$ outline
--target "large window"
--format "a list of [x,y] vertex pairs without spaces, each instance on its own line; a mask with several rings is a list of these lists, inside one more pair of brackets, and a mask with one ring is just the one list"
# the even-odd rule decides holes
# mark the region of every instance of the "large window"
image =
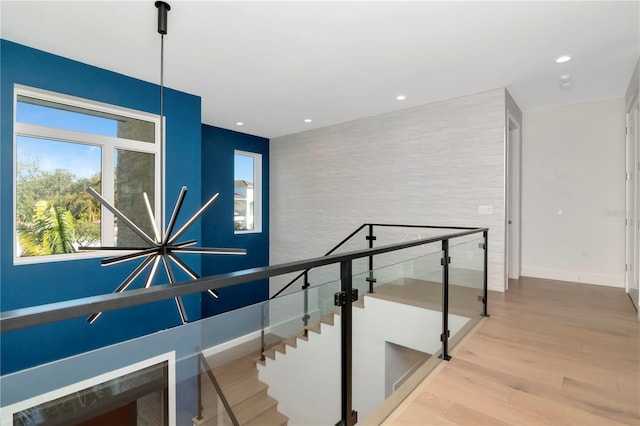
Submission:
[[160,221],[160,188],[161,146],[158,135],[159,119],[153,115],[20,86],[15,87],[15,168],[14,206],[15,212],[15,262],[22,263],[77,258],[81,254],[75,254],[80,246],[108,246],[133,247],[142,245],[142,240],[127,228],[118,226],[117,219],[85,190],[89,187],[93,188],[146,232],[153,236],[152,226],[142,193],[146,191],[156,218]]
[[234,160],[234,227],[236,233],[253,232],[261,232],[261,203],[262,195],[261,186],[262,164],[262,157],[260,154],[241,151],[235,151]]

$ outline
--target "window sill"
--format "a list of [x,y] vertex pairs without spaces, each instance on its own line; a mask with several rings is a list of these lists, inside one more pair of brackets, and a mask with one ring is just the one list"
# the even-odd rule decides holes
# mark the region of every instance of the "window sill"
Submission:
[[235,236],[236,235],[251,234],[258,234],[262,233],[262,230],[248,230],[244,231],[234,231]]
[[102,258],[132,253],[132,251],[104,252],[91,251],[82,252],[66,254],[62,254],[39,256],[14,257],[13,263],[15,266],[39,264],[72,261],[89,259]]

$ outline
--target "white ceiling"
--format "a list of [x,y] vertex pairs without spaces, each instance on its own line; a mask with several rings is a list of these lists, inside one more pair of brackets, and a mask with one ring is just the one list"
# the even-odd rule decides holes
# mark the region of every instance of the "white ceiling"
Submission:
[[[395,2],[253,2],[187,1],[169,0],[168,34],[165,38],[165,86],[202,96],[202,122],[269,138],[505,86],[524,110],[623,96],[639,53],[639,2],[592,1],[586,2]],[[2,38],[155,83],[159,82],[160,37],[156,31],[157,13],[153,0],[120,2],[72,1],[2,1],[0,34]],[[561,90],[559,76],[569,72],[574,86]],[[555,57],[569,53],[574,59],[567,64],[555,64]],[[408,96],[404,102],[394,100],[399,93]],[[313,118],[313,123],[303,123],[304,118]]]

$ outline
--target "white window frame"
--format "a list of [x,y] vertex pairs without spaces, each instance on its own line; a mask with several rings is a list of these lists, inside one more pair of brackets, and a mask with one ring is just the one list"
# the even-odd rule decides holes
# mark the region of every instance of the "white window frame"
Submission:
[[[17,223],[17,141],[19,136],[42,138],[101,147],[101,177],[102,187],[100,192],[108,200],[113,203],[115,177],[114,172],[115,149],[120,149],[155,154],[154,210],[156,214],[156,224],[161,230],[164,216],[163,204],[164,194],[164,138],[160,138],[160,116],[135,110],[16,84],[14,88],[13,106],[14,110],[13,125],[13,235],[13,265],[42,263],[104,257],[104,252],[92,251],[49,255],[20,257],[18,252]],[[103,113],[151,122],[154,124],[154,139],[153,143],[70,130],[17,122],[17,108],[18,96],[23,96]],[[114,242],[114,215],[102,206],[101,219],[101,245],[112,246]]]
[[[241,155],[251,157],[253,158],[253,186],[254,195],[253,193],[254,201],[254,230],[234,230],[234,234],[241,234],[262,233],[262,200],[263,196],[262,183],[262,154],[246,151],[238,150],[234,150],[234,183],[235,181],[235,155]],[[233,192],[235,195],[235,187]]]

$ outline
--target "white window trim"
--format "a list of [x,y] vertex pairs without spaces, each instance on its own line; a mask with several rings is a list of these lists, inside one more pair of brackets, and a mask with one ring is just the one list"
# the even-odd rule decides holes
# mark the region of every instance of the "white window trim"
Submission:
[[[105,252],[93,251],[37,256],[18,257],[17,225],[16,221],[17,211],[17,140],[19,136],[52,138],[61,141],[92,145],[86,141],[88,137],[102,148],[101,164],[102,174],[102,184],[101,193],[114,193],[113,183],[114,179],[113,166],[114,162],[113,153],[115,149],[125,149],[156,154],[155,165],[155,190],[154,211],[161,213],[156,215],[157,226],[161,229],[164,222],[164,179],[165,173],[164,154],[165,150],[164,137],[160,138],[160,116],[131,109],[21,85],[15,83],[13,102],[13,146],[12,221],[13,265],[34,264],[105,257]],[[17,122],[17,106],[18,96],[22,96],[49,101],[99,112],[151,122],[154,124],[154,143],[144,142],[122,138],[113,137]],[[101,219],[102,245],[108,246],[114,243],[113,226],[106,226],[114,221],[114,215],[102,206]],[[104,187],[109,184],[111,188]],[[111,192],[105,192],[106,188]]]
[[[262,201],[263,197],[262,176],[262,154],[246,151],[238,150],[234,150],[234,161],[235,159],[235,155],[241,155],[253,157],[253,169],[254,177],[253,181],[254,189],[254,230],[242,230],[238,231],[234,230],[234,234],[238,235],[241,234],[247,234],[262,233]],[[234,168],[234,174],[235,172],[235,166]],[[234,182],[235,180],[235,174],[234,176]]]

